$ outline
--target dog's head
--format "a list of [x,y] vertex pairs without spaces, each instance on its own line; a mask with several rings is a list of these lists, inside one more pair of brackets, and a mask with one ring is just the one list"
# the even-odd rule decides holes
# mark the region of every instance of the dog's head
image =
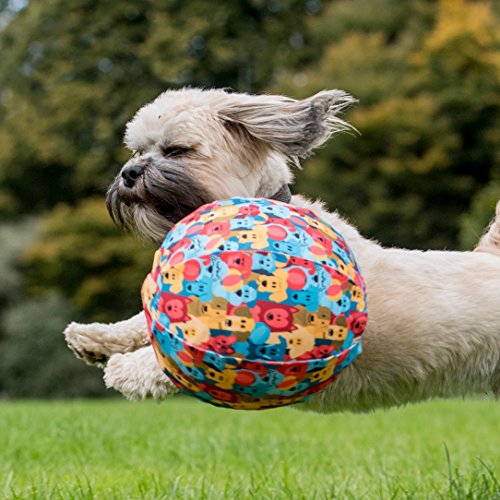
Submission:
[[355,101],[351,96],[339,90],[323,91],[307,99],[297,100],[281,96],[230,93],[223,90],[182,89],[166,91],[152,102],[144,106],[127,125],[125,143],[132,152],[132,157],[123,167],[108,190],[107,203],[111,216],[126,229],[133,230],[141,236],[159,243],[173,224],[198,207],[211,201],[237,196],[256,197],[271,197],[293,179],[289,166],[308,156],[334,133],[353,128],[336,115]]

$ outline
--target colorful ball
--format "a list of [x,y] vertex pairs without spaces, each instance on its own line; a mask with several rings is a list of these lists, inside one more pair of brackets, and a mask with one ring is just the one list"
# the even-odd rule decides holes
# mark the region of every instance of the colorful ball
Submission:
[[366,288],[358,265],[344,239],[326,222],[308,210],[266,199],[233,198],[203,206],[173,226],[156,255],[153,269],[144,282],[142,296],[152,342],[161,368],[178,388],[213,405],[238,409],[262,409],[302,402],[331,383],[340,371],[361,352],[361,338],[367,321]]

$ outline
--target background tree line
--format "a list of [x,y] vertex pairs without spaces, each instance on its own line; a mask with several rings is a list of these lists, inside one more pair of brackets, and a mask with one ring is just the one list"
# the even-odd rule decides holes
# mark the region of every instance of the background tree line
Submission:
[[150,265],[152,249],[115,229],[104,207],[105,189],[128,155],[122,144],[124,125],[139,107],[167,88],[186,86],[231,87],[238,91],[283,93],[301,98],[325,88],[342,88],[359,99],[359,104],[345,116],[360,132],[336,137],[298,172],[295,190],[320,198],[355,222],[363,233],[388,245],[422,248],[471,248],[493,214],[495,200],[500,199],[500,16],[498,2],[456,0],[320,0],[164,1],[52,0],[23,2],[0,1],[0,393],[12,397],[32,396],[45,397],[103,394],[99,372],[73,359],[60,333],[69,320],[106,321],[122,319],[140,309],[139,286]]

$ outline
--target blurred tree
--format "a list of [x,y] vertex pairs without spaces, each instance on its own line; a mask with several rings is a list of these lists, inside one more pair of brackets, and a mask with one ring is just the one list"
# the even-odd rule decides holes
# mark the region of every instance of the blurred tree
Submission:
[[126,0],[119,2],[101,2],[97,0],[31,2],[0,35],[0,53],[3,57],[0,82],[0,216],[49,208],[61,201],[73,203],[82,197],[101,193],[127,156],[120,144],[125,123],[140,106],[168,87],[185,85],[228,86],[246,90],[262,90],[282,64],[299,64],[303,58],[305,35],[302,31],[306,15],[312,4],[297,0],[257,0],[209,2],[172,0],[156,3],[145,0]]
[[[500,132],[500,84],[498,68],[500,61],[499,33],[500,19],[494,13],[490,3],[441,0],[437,3],[419,0],[404,3],[388,0],[375,0],[371,4],[373,18],[358,13],[362,10],[359,0],[332,2],[320,18],[310,20],[316,27],[315,38],[325,41],[322,57],[297,73],[287,72],[275,85],[290,93],[304,96],[327,86],[347,89],[361,100],[361,105],[347,116],[360,131],[362,137],[348,136],[338,137],[307,163],[304,173],[298,173],[297,190],[320,196],[335,207],[348,214],[364,233],[392,245],[427,248],[453,248],[457,246],[461,217],[469,208],[472,198],[484,188],[500,167],[498,152]],[[487,221],[482,220],[476,230],[480,233]],[[327,42],[329,36],[333,36],[334,43]]]
[[122,319],[137,312],[141,308],[140,287],[151,266],[154,249],[151,245],[140,245],[131,235],[125,236],[112,222],[101,199],[85,199],[75,207],[64,205],[57,206],[43,221],[38,240],[25,251],[23,259],[27,293],[33,296],[44,295],[49,291],[57,289],[66,296],[74,309],[87,320],[101,321]]
[[75,313],[60,295],[50,295],[44,298],[19,303],[8,310],[4,315],[1,325],[6,334],[0,342],[0,380],[2,380],[2,392],[8,397],[40,397],[96,396],[105,394],[100,372],[77,360],[66,346],[60,333]]

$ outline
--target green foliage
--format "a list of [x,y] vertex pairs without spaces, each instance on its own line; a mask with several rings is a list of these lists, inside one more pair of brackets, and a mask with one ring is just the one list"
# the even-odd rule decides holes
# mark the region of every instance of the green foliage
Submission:
[[142,282],[150,268],[154,251],[153,247],[140,243],[129,235],[125,235],[112,222],[105,208],[104,200],[99,198],[85,200],[75,207],[58,204],[42,222],[39,239],[27,249],[24,255],[24,272],[27,283],[27,291],[34,296],[45,294],[49,290],[58,289],[68,298],[75,309],[88,320],[117,320],[136,313],[141,307],[139,290]]
[[[331,2],[319,19],[312,19],[317,31],[315,37],[324,41],[322,56],[298,73],[288,72],[276,85],[275,89],[284,88],[291,94],[304,96],[332,84],[348,90],[360,99],[360,105],[346,117],[360,130],[360,136],[338,137],[307,164],[305,170],[298,175],[297,190],[320,196],[359,225],[362,232],[390,245],[426,248],[456,248],[463,213],[467,211],[474,196],[487,187],[491,179],[499,173],[498,137],[500,133],[500,34],[500,19],[486,2],[444,1],[434,4],[418,0],[406,3],[377,0],[371,6],[382,13],[370,23],[357,2]],[[333,42],[327,41],[334,30]]]
[[74,316],[75,312],[62,297],[54,295],[39,299],[24,301],[10,307],[3,315],[2,322],[3,338],[0,342],[0,378],[4,394],[11,398],[28,397],[46,398],[48,397],[89,396],[103,395],[103,384],[99,373],[76,359],[66,346],[61,333],[65,326]]

